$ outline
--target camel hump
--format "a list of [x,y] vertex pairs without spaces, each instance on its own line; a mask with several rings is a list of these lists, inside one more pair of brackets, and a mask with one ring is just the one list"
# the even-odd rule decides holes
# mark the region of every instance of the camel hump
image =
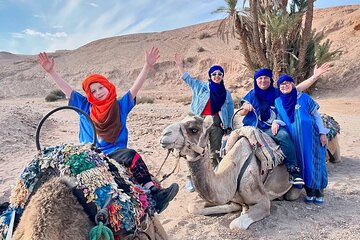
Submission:
[[230,136],[227,142],[225,149],[226,152],[229,152],[231,149],[240,138],[245,137],[249,142],[253,149],[258,160],[260,160],[262,167],[268,170],[272,169],[276,166],[282,163],[285,157],[284,153],[282,151],[279,146],[275,143],[271,137],[259,129],[255,127],[251,126],[244,126],[240,128],[233,131]]

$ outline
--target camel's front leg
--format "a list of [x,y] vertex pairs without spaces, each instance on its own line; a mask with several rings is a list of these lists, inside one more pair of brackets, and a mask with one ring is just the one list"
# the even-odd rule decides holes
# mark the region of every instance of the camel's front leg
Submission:
[[241,205],[233,202],[221,205],[210,205],[206,202],[203,200],[199,200],[194,203],[188,205],[188,212],[195,215],[202,215],[207,216],[205,215],[221,214],[233,212],[237,211],[241,211],[242,208]]
[[270,200],[266,201],[262,201],[254,205],[248,206],[248,210],[241,213],[240,217],[237,218],[233,220],[230,224],[230,229],[237,229],[235,228],[242,229],[246,229],[253,223],[263,219],[264,218],[270,215]]
[[230,228],[233,229],[237,228],[242,229],[246,229],[254,222],[261,220],[266,217],[270,215],[270,208],[271,204],[269,196],[266,192],[259,173],[259,167],[256,163],[256,161],[252,161],[249,167],[245,173],[240,184],[239,194],[240,194],[243,200],[245,207],[244,207],[241,215],[230,223]]

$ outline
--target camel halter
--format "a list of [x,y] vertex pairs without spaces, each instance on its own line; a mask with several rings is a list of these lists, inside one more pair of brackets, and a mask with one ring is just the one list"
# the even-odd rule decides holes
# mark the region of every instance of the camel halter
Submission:
[[[184,138],[184,142],[185,142],[184,146],[180,151],[181,154],[183,151],[188,152],[186,151],[191,150],[199,154],[198,156],[193,159],[186,159],[189,161],[193,162],[197,161],[205,156],[206,152],[206,149],[201,147],[194,143],[190,141],[187,133],[185,128],[181,123],[180,125],[180,129]],[[184,158],[186,158],[185,156]]]

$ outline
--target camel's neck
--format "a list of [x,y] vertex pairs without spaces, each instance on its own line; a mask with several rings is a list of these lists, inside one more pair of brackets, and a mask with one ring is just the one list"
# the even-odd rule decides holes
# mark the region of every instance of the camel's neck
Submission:
[[187,156],[188,160],[188,164],[190,171],[192,177],[193,183],[201,198],[211,203],[222,204],[226,203],[230,201],[234,195],[236,188],[227,185],[234,185],[232,184],[228,184],[233,182],[235,177],[233,173],[227,174],[223,174],[227,171],[220,173],[215,173],[212,167],[211,160],[208,154],[206,154],[196,161],[192,161],[194,157]]

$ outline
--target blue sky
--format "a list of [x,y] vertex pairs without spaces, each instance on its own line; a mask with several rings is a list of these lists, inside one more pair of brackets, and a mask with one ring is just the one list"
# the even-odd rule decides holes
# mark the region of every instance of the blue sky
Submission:
[[[52,51],[66,49],[72,50],[98,39],[134,33],[155,32],[169,30],[218,19],[225,18],[224,14],[210,14],[220,6],[225,6],[225,0],[0,0],[0,50],[18,54],[35,54],[41,51]],[[360,0],[316,0],[315,7],[320,8],[341,5],[360,4]]]

